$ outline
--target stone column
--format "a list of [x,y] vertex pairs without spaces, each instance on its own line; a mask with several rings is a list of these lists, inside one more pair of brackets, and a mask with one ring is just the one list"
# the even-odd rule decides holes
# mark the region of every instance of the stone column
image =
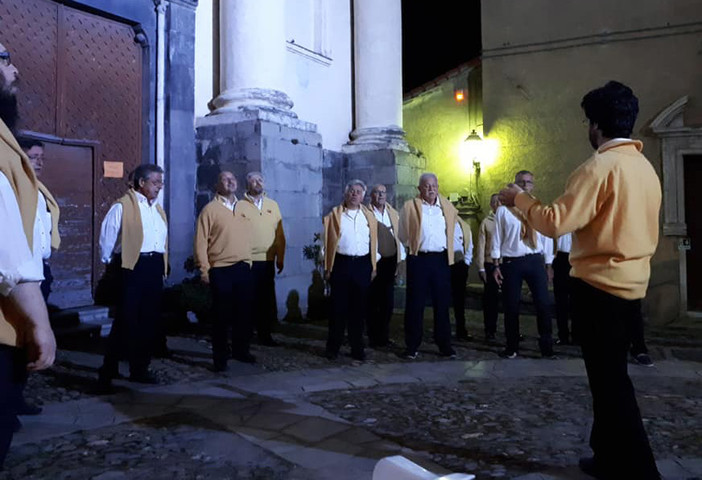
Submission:
[[351,134],[350,151],[368,148],[388,148],[406,150],[407,146],[402,128],[402,42],[401,19],[401,0],[354,0],[354,49],[355,71],[355,129]]
[[285,0],[220,0],[220,79],[221,93],[211,102],[215,109],[212,114],[232,113],[248,110],[261,110],[292,115],[293,102],[283,91],[286,48],[285,35]]

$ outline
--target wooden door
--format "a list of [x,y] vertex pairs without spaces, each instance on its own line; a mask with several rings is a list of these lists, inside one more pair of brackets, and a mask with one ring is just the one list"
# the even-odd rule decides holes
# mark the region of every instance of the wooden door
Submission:
[[702,184],[702,155],[685,155],[684,160],[685,209],[687,234],[690,239],[691,249],[686,251],[686,256],[688,311],[702,312],[702,192],[700,188]]
[[94,203],[94,150],[91,146],[68,145],[45,142],[45,158],[41,179],[50,191],[58,203],[61,211],[59,227],[61,238],[61,248],[53,253],[50,262],[54,281],[49,303],[61,308],[92,304],[92,298],[94,247],[93,249],[94,227],[93,213]]

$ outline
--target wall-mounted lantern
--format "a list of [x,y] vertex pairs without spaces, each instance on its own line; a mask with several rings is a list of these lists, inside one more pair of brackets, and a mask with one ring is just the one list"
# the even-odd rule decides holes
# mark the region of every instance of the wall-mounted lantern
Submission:
[[466,98],[466,93],[465,89],[455,89],[454,91],[454,95],[455,101],[459,103],[463,102]]
[[482,152],[483,140],[474,128],[471,133],[468,135],[464,141],[464,147],[468,160],[471,160],[476,176],[476,180],[480,175],[481,168],[480,157]]

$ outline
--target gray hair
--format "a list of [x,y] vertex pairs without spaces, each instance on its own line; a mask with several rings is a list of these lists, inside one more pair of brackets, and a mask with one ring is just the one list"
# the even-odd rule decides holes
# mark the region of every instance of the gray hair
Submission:
[[362,180],[358,179],[353,179],[346,184],[344,191],[344,195],[346,195],[353,186],[361,186],[362,189],[365,195],[367,189],[366,185]]
[[435,173],[429,172],[425,172],[420,176],[419,180],[418,185],[420,185],[425,181],[431,178],[433,178],[438,184],[438,178]]
[[387,190],[387,188],[384,184],[380,183],[376,184],[374,184],[371,190],[371,194],[376,193],[374,192],[378,191],[378,187],[380,187],[382,186],[386,188]]
[[257,176],[261,177],[261,179],[265,179],[264,178],[261,172],[256,171],[252,171],[248,173],[247,172],[246,178],[247,184],[251,179],[252,177]]

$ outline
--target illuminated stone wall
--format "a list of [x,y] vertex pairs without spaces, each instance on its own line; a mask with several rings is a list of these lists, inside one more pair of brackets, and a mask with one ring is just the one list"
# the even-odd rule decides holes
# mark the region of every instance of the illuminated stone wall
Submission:
[[[591,154],[584,117],[579,105],[584,93],[613,79],[629,84],[640,99],[640,114],[633,136],[644,141],[644,152],[661,176],[661,157],[659,140],[648,132],[647,125],[658,113],[683,95],[690,95],[686,124],[702,124],[702,10],[697,0],[677,0],[673,2],[642,0],[575,2],[484,0],[482,4],[484,129],[488,138],[498,141],[500,146],[495,164],[483,170],[483,203],[487,202],[487,195],[511,178],[516,170],[523,168],[535,172],[537,184],[536,195],[549,202],[561,193],[569,173]],[[677,238],[662,236],[653,264],[646,310],[651,320],[660,324],[674,319],[680,310],[679,299],[680,278]]]
[[[476,129],[477,133],[482,134],[482,113],[480,109],[480,67],[467,66],[454,73],[441,78],[406,96],[403,109],[403,125],[408,143],[419,150],[426,160],[426,169],[438,175],[441,193],[446,196],[452,193],[464,194],[475,191],[475,178],[471,161],[461,154],[461,145],[472,129]],[[463,90],[466,97],[462,102],[455,101],[454,94],[457,89]],[[473,88],[469,89],[469,82]]]

